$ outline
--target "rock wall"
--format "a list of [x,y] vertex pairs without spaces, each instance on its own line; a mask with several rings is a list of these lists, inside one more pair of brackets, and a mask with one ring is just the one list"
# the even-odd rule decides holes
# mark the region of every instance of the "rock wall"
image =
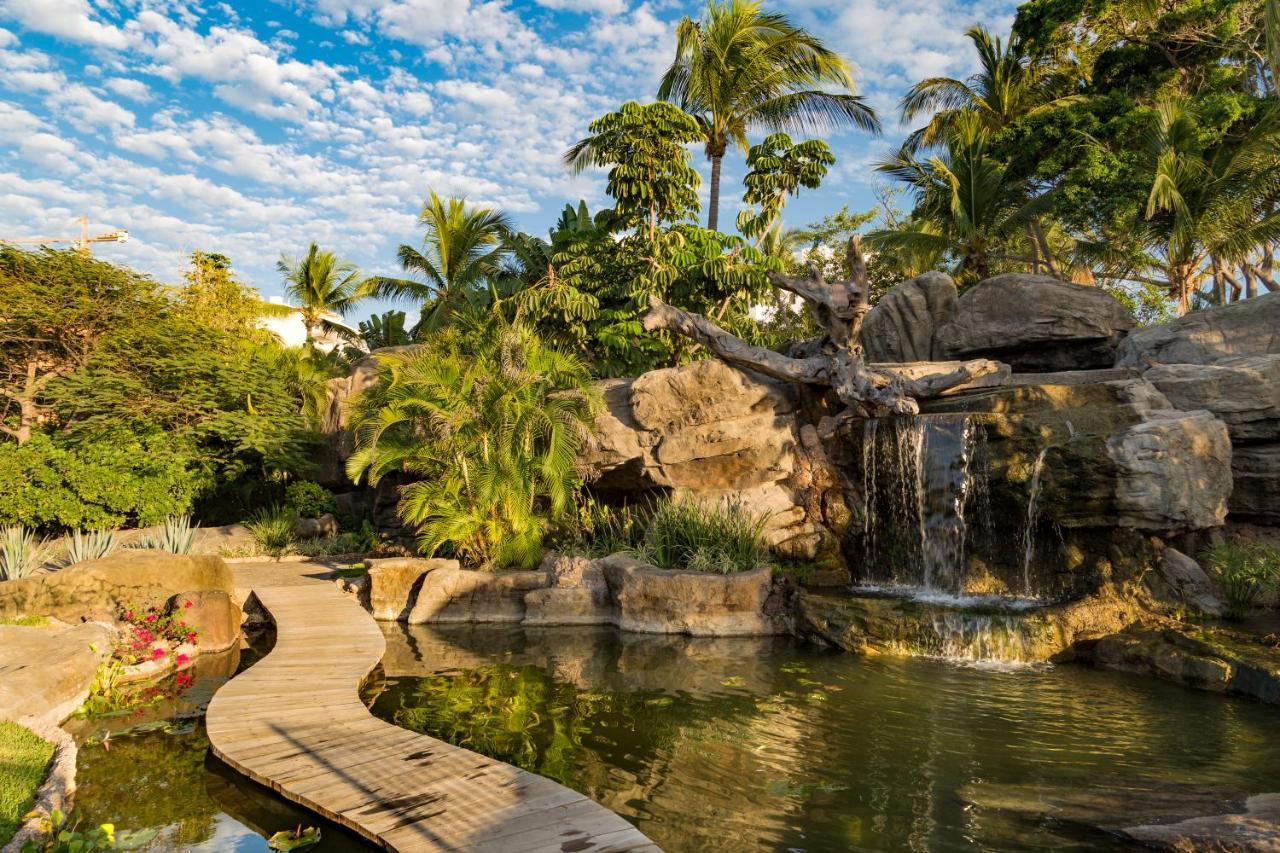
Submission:
[[487,573],[460,569],[456,561],[432,559],[368,560],[370,582],[369,606],[375,618],[409,624],[510,623],[543,626],[568,625],[613,625],[627,631],[712,637],[727,636],[762,636],[790,633],[790,612],[785,579],[775,579],[768,568],[727,575],[661,569],[621,554],[597,560],[553,555],[539,571]]

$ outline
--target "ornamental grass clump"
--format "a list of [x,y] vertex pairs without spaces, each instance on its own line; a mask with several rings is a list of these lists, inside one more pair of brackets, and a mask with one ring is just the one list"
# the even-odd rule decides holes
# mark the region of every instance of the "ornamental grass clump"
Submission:
[[164,521],[157,532],[143,536],[135,547],[143,549],[159,550],[181,555],[190,554],[194,546],[195,535],[198,528],[192,526],[190,516],[171,516]]
[[291,509],[278,505],[261,508],[245,525],[253,536],[262,553],[277,559],[291,552],[294,548],[296,541],[296,513]]
[[1226,598],[1228,617],[1239,620],[1244,617],[1263,593],[1276,589],[1280,584],[1280,549],[1273,546],[1230,542],[1215,546],[1205,552],[1204,561],[1207,569],[1222,588]]
[[43,565],[48,555],[47,540],[36,537],[35,532],[21,525],[14,525],[0,529],[0,580],[15,580],[31,574]]
[[104,558],[115,552],[119,546],[119,540],[115,530],[95,530],[85,531],[75,530],[66,543],[66,566],[74,565],[82,562]]
[[752,570],[767,563],[767,553],[762,534],[768,517],[754,514],[739,502],[729,500],[714,504],[684,499],[662,498],[651,505],[642,541],[636,551],[644,559],[660,567],[726,574]]

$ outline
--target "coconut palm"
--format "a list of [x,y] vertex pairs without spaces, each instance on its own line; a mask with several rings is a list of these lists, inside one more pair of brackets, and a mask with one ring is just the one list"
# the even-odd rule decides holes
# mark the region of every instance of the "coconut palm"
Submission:
[[909,152],[945,144],[949,129],[962,110],[977,114],[988,131],[998,131],[1019,118],[1047,111],[1077,100],[1083,96],[1072,93],[1057,95],[1063,85],[1061,72],[1051,74],[1029,58],[1018,40],[1012,38],[1008,44],[981,26],[973,26],[966,33],[978,53],[979,71],[965,80],[946,77],[928,78],[916,84],[900,102],[903,121],[909,122],[923,115],[933,115],[927,124],[909,135],[906,148]]
[[1135,225],[1136,236],[1151,249],[1150,266],[1158,277],[1149,277],[1138,271],[1129,277],[1166,287],[1180,314],[1190,309],[1192,296],[1208,278],[1220,292],[1229,266],[1246,266],[1250,255],[1280,240],[1280,216],[1275,207],[1280,194],[1280,159],[1275,154],[1280,141],[1280,107],[1264,112],[1245,135],[1226,138],[1210,147],[1203,145],[1198,117],[1186,100],[1170,98],[1157,105],[1156,118],[1148,140],[1146,163],[1153,180],[1144,214]]
[[957,275],[974,281],[990,277],[993,262],[1001,257],[1001,248],[1021,234],[1029,222],[1049,208],[1052,196],[1047,193],[1029,198],[1027,182],[1010,178],[1006,165],[989,154],[989,133],[980,114],[962,110],[952,121],[946,141],[946,152],[921,161],[905,145],[896,155],[880,163],[876,169],[908,184],[917,198],[911,220],[901,228],[876,230],[867,236],[869,244],[878,251],[903,252],[913,258],[955,256]]
[[277,263],[277,269],[284,276],[286,296],[298,304],[296,309],[304,325],[307,347],[314,347],[314,333],[317,328],[334,333],[350,333],[345,328],[329,319],[333,314],[344,315],[368,294],[362,285],[359,270],[353,265],[340,259],[332,252],[323,250],[313,241],[304,257],[291,259],[283,255]]
[[747,151],[747,132],[753,130],[800,132],[823,131],[837,125],[850,124],[864,130],[879,131],[879,123],[871,107],[856,93],[848,63],[811,33],[794,25],[786,16],[762,11],[757,0],[711,0],[699,21],[685,17],[677,27],[676,57],[660,83],[658,98],[675,103],[696,118],[702,132],[705,152],[712,166],[707,228],[717,229],[721,164],[730,143]]
[[584,362],[544,344],[528,326],[506,324],[496,315],[467,319],[443,331],[418,350],[384,356],[380,383],[356,400],[351,418],[358,448],[348,463],[348,472],[356,481],[365,476],[372,485],[391,472],[406,471],[420,479],[402,489],[399,510],[402,520],[418,529],[420,546],[426,553],[448,552],[475,566],[535,566],[542,555],[542,539],[552,523],[569,519],[580,476],[576,466],[578,450],[588,437],[601,403]]
[[458,312],[467,310],[484,298],[485,288],[498,273],[505,251],[502,238],[513,230],[507,214],[488,207],[468,206],[465,199],[457,197],[442,198],[431,190],[418,220],[425,229],[422,251],[407,244],[400,245],[397,254],[400,267],[417,278],[374,277],[368,284],[371,294],[379,298],[402,299],[416,302],[421,308],[421,317],[411,333],[417,338],[425,331],[441,328]]

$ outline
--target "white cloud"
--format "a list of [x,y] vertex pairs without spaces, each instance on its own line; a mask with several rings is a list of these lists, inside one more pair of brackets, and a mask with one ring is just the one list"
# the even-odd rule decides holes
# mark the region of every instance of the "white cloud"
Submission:
[[586,13],[597,13],[610,15],[619,14],[627,9],[626,0],[535,0],[539,5],[553,9]]
[[116,49],[124,48],[128,42],[126,34],[115,26],[96,20],[87,0],[4,0],[0,13],[17,21],[28,29],[76,42],[97,46]]
[[137,102],[148,102],[152,97],[149,87],[140,80],[120,77],[115,77],[106,81],[105,86],[113,93]]

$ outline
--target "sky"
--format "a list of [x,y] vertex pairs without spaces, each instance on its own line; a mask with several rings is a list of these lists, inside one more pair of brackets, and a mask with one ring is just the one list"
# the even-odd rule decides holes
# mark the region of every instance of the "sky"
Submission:
[[[278,0],[274,2],[189,4],[159,0],[0,0],[0,239],[79,234],[78,217],[89,217],[93,232],[127,228],[129,243],[96,245],[96,255],[175,282],[193,250],[226,253],[241,278],[269,298],[283,293],[275,264],[282,254],[300,255],[312,239],[372,274],[396,274],[395,246],[422,240],[416,219],[428,188],[506,210],[523,230],[543,235],[567,202],[584,199],[595,209],[606,202],[603,173],[569,174],[560,158],[594,118],[629,100],[650,101],[673,52],[675,23],[701,8],[688,0]],[[879,139],[851,129],[826,136],[838,160],[820,189],[803,193],[785,210],[786,225],[802,226],[847,205],[857,211],[874,205],[874,160],[894,148],[906,130],[897,123],[896,102],[915,81],[934,75],[966,76],[976,63],[963,31],[976,22],[1007,33],[1016,4],[1008,0],[777,0],[767,5],[815,32],[852,63],[860,90],[879,113],[887,131]],[[734,222],[744,167],[742,154],[726,157],[721,222]]]

